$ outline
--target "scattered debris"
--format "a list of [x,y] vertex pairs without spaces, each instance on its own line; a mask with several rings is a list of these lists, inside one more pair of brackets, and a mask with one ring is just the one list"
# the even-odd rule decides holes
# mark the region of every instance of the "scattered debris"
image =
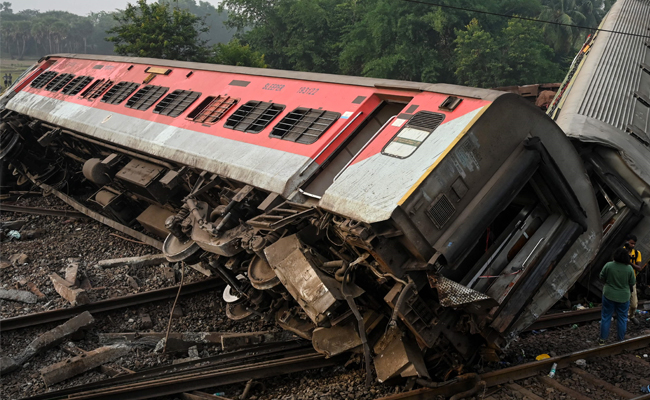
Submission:
[[196,263],[198,264],[193,264],[188,266],[203,274],[208,277],[211,277],[213,274],[211,270],[207,268],[204,267],[202,263]]
[[10,261],[12,265],[17,266],[23,265],[28,263],[29,261],[29,256],[23,253],[18,253],[13,255],[9,258],[9,263]]
[[129,275],[127,275],[127,284],[132,288],[137,290],[138,288],[139,290],[139,285],[136,280],[136,279]]
[[30,281],[29,281],[24,284],[29,290],[31,292],[35,295],[40,299],[45,299],[46,297],[34,283]]
[[78,288],[76,288],[72,285],[66,280],[62,278],[56,273],[50,274],[50,278],[54,286],[54,288],[60,295],[74,306],[88,304],[90,301],[87,294],[85,290]]
[[4,374],[13,370],[24,364],[30,359],[41,352],[62,342],[81,330],[86,329],[94,324],[95,320],[89,312],[84,312],[51,330],[41,335],[30,343],[11,363],[3,359],[2,362],[2,370],[0,370],[0,374]]
[[132,257],[115,259],[103,260],[98,262],[97,265],[102,268],[109,268],[121,266],[138,267],[143,267],[147,266],[160,264],[167,263],[166,257],[162,254],[156,254],[152,255],[148,255],[139,257]]
[[142,329],[149,329],[153,328],[153,323],[151,318],[150,315],[145,313],[146,314],[140,314],[141,326]]
[[111,364],[106,365],[100,365],[100,372],[105,375],[112,378],[115,377],[130,374],[134,374],[135,371],[117,365]]
[[172,311],[171,315],[173,316],[171,317],[175,319],[183,317],[183,311],[181,307],[180,306],[176,306]]
[[9,289],[0,289],[0,299],[16,301],[33,304],[38,301],[38,296],[33,293],[28,291]]
[[20,240],[30,240],[37,239],[43,236],[47,233],[44,229],[38,228],[40,229],[22,231],[20,234]]
[[77,286],[79,285],[79,281],[77,277],[79,268],[79,263],[75,261],[71,261],[67,266],[65,272],[65,280],[70,283],[71,286]]
[[230,399],[222,396],[214,395],[202,392],[194,391],[190,393],[184,393],[180,394],[180,397],[184,400],[230,400]]
[[124,344],[118,344],[110,346],[105,346],[68,359],[41,369],[40,372],[46,385],[48,386],[65,380],[106,363],[110,362],[125,355],[130,351],[130,347]]
[[171,283],[174,284],[176,283],[176,273],[174,269],[170,267],[166,266],[162,268],[162,276]]

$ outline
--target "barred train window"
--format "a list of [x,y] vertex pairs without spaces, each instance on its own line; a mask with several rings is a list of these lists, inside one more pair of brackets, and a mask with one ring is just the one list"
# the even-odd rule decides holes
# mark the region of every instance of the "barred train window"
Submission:
[[143,111],[148,109],[166,93],[170,89],[167,87],[152,85],[146,85],[136,92],[126,103],[126,107],[134,109]]
[[207,96],[194,110],[188,114],[187,119],[200,123],[209,124],[214,124],[224,116],[232,107],[238,103],[239,99],[226,96]]
[[53,79],[57,74],[56,72],[52,71],[47,71],[42,73],[31,82],[31,87],[39,89],[43,87]]
[[94,79],[89,76],[80,76],[73,79],[70,83],[65,86],[61,92],[67,95],[76,95]]
[[94,82],[86,89],[81,93],[80,97],[89,100],[93,100],[103,94],[105,90],[112,86],[113,81],[104,79],[99,79]]
[[66,85],[74,78],[74,74],[69,74],[65,73],[59,75],[51,81],[49,82],[45,88],[46,90],[50,91],[55,92],[61,89]]
[[181,114],[195,101],[201,96],[201,92],[196,92],[185,90],[176,90],[169,94],[155,106],[154,113],[156,113],[172,117],[177,117]]
[[441,123],[446,118],[444,114],[422,111],[415,114],[401,129],[382,150],[382,154],[399,158],[405,158],[411,155]]
[[272,122],[274,118],[281,113],[286,106],[268,102],[254,101],[249,101],[238,108],[227,120],[223,127],[250,133],[259,133]]
[[118,83],[109,89],[104,95],[100,101],[110,104],[119,104],[137,90],[140,85],[136,83],[132,82],[123,81]]
[[340,117],[340,113],[317,109],[305,108],[300,107],[293,110],[276,125],[271,132],[270,137],[293,141],[298,143],[309,144],[316,142],[321,135]]

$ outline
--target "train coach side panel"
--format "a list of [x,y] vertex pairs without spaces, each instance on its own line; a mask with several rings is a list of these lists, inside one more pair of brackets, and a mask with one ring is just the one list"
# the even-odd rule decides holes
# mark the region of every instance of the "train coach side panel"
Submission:
[[309,161],[308,157],[252,144],[206,134],[146,120],[24,92],[20,92],[8,103],[8,108],[52,124],[75,131],[84,133],[95,138],[187,165],[230,177],[273,192],[284,193],[287,183],[305,163]]

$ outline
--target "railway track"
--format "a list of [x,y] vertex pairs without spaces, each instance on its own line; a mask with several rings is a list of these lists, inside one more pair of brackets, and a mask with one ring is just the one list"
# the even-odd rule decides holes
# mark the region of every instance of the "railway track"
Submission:
[[[594,390],[602,392],[600,398],[644,400],[650,399],[650,394],[635,394],[602,379],[585,369],[578,368],[574,362],[585,359],[588,364],[600,358],[613,356],[630,358],[639,364],[638,368],[643,372],[648,368],[647,360],[625,353],[650,347],[650,333],[617,343],[592,348],[542,360],[523,364],[482,374],[466,374],[455,380],[431,385],[436,387],[427,387],[382,398],[381,400],[419,400],[432,399],[436,396],[450,396],[454,399],[476,396],[481,399],[492,400],[501,392],[516,392],[516,397],[536,400],[543,399],[544,393],[540,395],[519,384],[525,379],[534,378],[541,388],[549,388],[577,400],[594,399],[594,393],[583,393],[572,387],[560,383],[560,378],[567,378],[574,376],[577,380],[590,383]],[[642,374],[631,374],[627,371],[626,378],[638,382],[637,389],[650,383]],[[557,364],[555,379],[547,375],[554,364]]]
[[313,369],[331,366],[341,362],[338,357],[326,358],[321,354],[315,352],[308,341],[296,341],[258,347],[254,349],[243,350],[185,363],[149,369],[133,374],[29,397],[22,400],[91,399],[109,399],[132,400],[156,398],[169,395],[247,381],[251,379],[260,379]]
[[[17,329],[30,327],[53,322],[65,321],[85,311],[96,313],[120,309],[139,305],[161,300],[172,299],[178,294],[178,286],[174,286],[166,288],[130,295],[103,300],[88,304],[68,308],[36,313],[15,317],[0,320],[0,332],[4,332]],[[189,284],[183,285],[180,295],[187,295],[196,293],[225,286],[225,283],[220,279],[212,278]]]
[[35,207],[21,206],[8,204],[4,203],[0,203],[0,212],[7,212],[22,213],[36,215],[40,215],[57,216],[73,218],[84,218],[87,216],[81,212],[65,210],[60,210],[47,208]]

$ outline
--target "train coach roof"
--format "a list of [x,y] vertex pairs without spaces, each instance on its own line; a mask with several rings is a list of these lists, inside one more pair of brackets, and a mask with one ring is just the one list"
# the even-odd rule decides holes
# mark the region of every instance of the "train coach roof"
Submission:
[[620,0],[613,5],[601,25],[601,29],[627,33],[621,34],[601,30],[583,50],[586,54],[577,67],[577,72],[568,81],[563,95],[558,100],[559,107],[552,115],[567,135],[585,142],[594,142],[618,149],[628,164],[641,178],[650,184],[650,126],[648,118],[650,114],[650,2],[646,0]]
[[107,62],[116,62],[190,69],[228,73],[309,81],[391,89],[430,92],[461,96],[491,101],[506,93],[494,90],[468,87],[443,83],[423,83],[407,81],[373,78],[317,73],[246,67],[204,63],[190,62],[149,58],[76,54],[64,54],[49,55],[44,58],[71,58],[102,61]]

